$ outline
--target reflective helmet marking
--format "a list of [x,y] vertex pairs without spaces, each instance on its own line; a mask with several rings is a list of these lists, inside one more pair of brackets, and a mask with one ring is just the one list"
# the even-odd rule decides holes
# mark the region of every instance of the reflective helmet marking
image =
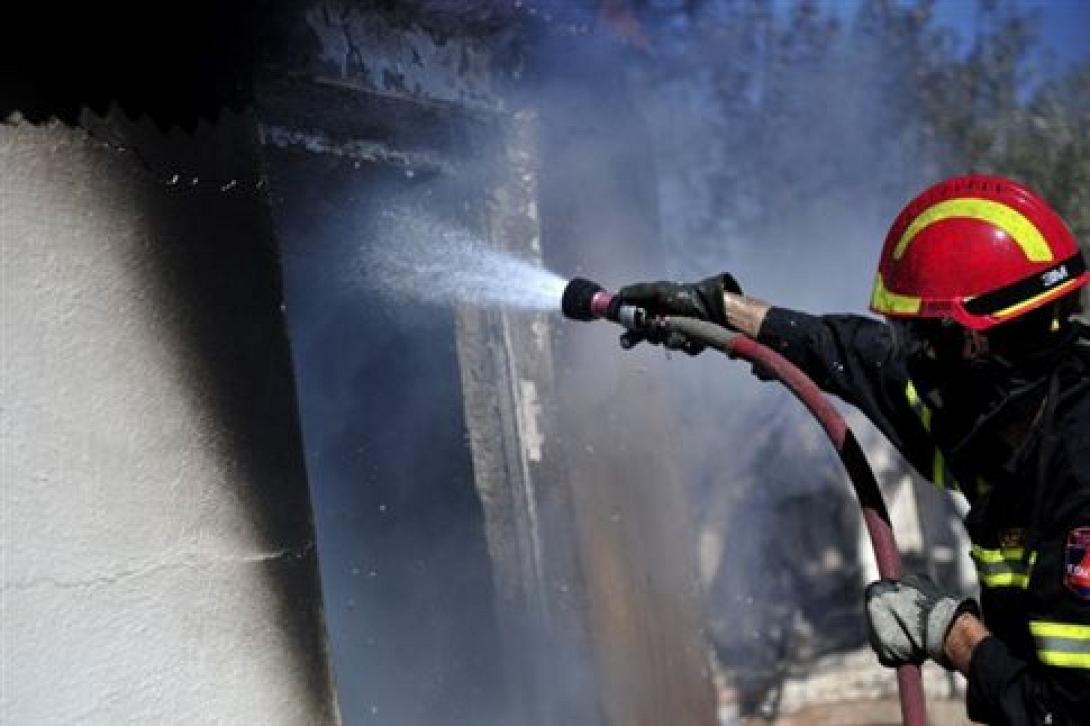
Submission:
[[1015,314],[1045,300],[1050,295],[1059,297],[1077,287],[1087,269],[1085,261],[1080,252],[1042,272],[1027,277],[1012,284],[975,297],[967,298],[964,303],[965,310],[972,315],[991,315],[1001,319]]
[[880,271],[876,276],[872,295],[871,308],[877,312],[889,314],[914,314],[919,312],[922,302],[920,297],[902,295],[888,290],[885,285]]
[[1034,305],[1041,300],[1050,296],[1056,299],[1068,291],[1076,289],[1080,284],[1080,279],[1072,279],[1052,289],[1043,292],[1029,299],[994,313],[995,317],[1000,318],[1006,318]]
[[1053,259],[1050,247],[1037,227],[1022,214],[1013,208],[1001,203],[981,198],[957,198],[940,202],[926,209],[916,217],[900,237],[893,251],[893,259],[900,260],[913,239],[927,226],[951,218],[971,218],[987,222],[1001,229],[1015,241],[1030,262],[1047,262]]

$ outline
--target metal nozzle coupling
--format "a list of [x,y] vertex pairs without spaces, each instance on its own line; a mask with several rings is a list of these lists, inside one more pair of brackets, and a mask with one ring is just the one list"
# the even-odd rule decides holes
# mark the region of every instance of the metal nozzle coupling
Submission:
[[604,318],[618,323],[631,330],[643,329],[648,324],[648,315],[643,309],[635,306],[622,304],[619,296],[605,289],[600,285],[584,278],[573,278],[565,288],[561,302],[561,308],[564,315],[570,319],[588,321]]

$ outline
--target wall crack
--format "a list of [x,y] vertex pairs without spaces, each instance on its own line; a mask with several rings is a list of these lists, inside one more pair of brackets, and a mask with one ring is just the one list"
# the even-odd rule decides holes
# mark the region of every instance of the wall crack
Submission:
[[67,580],[49,576],[42,576],[20,581],[4,582],[0,588],[4,592],[20,592],[42,587],[51,587],[57,589],[80,589],[115,585],[171,570],[199,569],[224,564],[255,564],[280,561],[301,560],[314,550],[314,541],[309,541],[298,547],[280,549],[267,552],[254,552],[237,554],[205,552],[188,552],[159,561],[153,561],[111,573],[106,573],[80,579]]

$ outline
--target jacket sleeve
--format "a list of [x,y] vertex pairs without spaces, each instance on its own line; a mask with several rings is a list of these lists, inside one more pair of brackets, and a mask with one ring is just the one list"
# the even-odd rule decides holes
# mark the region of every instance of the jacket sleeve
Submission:
[[757,340],[781,354],[801,369],[822,389],[859,409],[922,475],[934,481],[933,472],[935,449],[918,411],[914,411],[907,390],[909,380],[902,361],[894,356],[890,331],[887,325],[875,319],[854,315],[831,315],[817,316],[774,306],[768,311]]
[[978,644],[972,655],[968,679],[967,713],[971,720],[996,726],[1037,726],[1044,723],[1053,726],[1073,726],[1086,723],[1087,708],[1086,695],[1090,686],[1085,674],[1048,672],[1058,670],[1027,662],[1014,656],[1005,644],[993,635]]

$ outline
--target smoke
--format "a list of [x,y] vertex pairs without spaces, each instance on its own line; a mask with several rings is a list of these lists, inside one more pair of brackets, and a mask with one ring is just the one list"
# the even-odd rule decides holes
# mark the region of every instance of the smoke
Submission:
[[[914,85],[908,40],[890,37],[912,12],[887,4],[888,17],[875,17],[875,3],[865,7],[847,28],[807,3],[790,15],[760,3],[706,2],[693,14],[665,2],[660,17],[644,17],[653,55],[601,36],[596,50],[573,50],[559,42],[543,60],[553,81],[542,90],[551,139],[544,149],[555,187],[581,189],[581,203],[560,197],[544,207],[545,250],[561,269],[577,269],[613,285],[640,279],[697,279],[725,270],[737,276],[746,292],[780,305],[817,312],[864,312],[886,227],[907,199],[943,172],[942,148],[908,90]],[[561,395],[581,404],[585,416],[644,417],[658,421],[668,437],[660,449],[686,484],[694,530],[688,539],[703,574],[709,630],[723,664],[732,669],[743,712],[771,708],[788,666],[833,651],[864,647],[861,607],[864,563],[871,554],[858,551],[858,510],[835,455],[806,413],[779,387],[759,385],[736,365],[708,353],[696,360],[641,349],[622,355],[597,331],[564,331],[571,345],[561,348],[561,364],[582,372]],[[638,401],[619,400],[634,369],[644,372]],[[885,446],[859,417],[863,440]],[[898,464],[885,474],[893,481],[905,474]]]

